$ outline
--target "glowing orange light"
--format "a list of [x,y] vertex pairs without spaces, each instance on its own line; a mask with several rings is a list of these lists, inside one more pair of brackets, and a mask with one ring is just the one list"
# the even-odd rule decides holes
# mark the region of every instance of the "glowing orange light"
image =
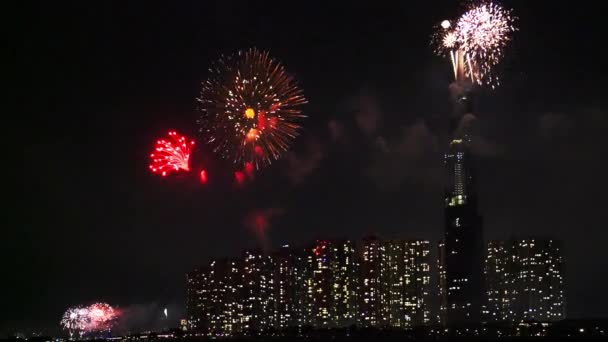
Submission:
[[249,119],[253,119],[255,116],[255,110],[252,108],[247,108],[245,111],[245,117]]
[[258,138],[258,130],[254,128],[251,128],[247,134],[246,138],[250,141],[254,140]]

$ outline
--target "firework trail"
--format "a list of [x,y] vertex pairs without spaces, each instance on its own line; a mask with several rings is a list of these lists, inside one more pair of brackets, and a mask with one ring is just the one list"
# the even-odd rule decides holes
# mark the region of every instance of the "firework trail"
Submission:
[[203,82],[198,100],[200,115],[198,121],[200,134],[205,142],[211,145],[214,152],[236,164],[238,169],[250,162],[258,169],[280,158],[281,154],[287,150],[301,127],[299,122],[304,116],[299,107],[307,102],[302,91],[297,85],[295,79],[287,73],[281,64],[270,57],[268,52],[263,52],[254,48],[221,58],[209,70],[211,74],[208,80]]
[[181,170],[189,171],[189,160],[194,141],[188,142],[186,137],[180,135],[174,131],[168,132],[169,140],[162,139],[157,141],[152,154],[150,154],[151,162],[149,166],[150,170],[155,173],[159,173],[163,176],[165,176],[169,173]]
[[514,25],[516,18],[512,15],[512,11],[490,1],[484,1],[479,4],[470,7],[457,21],[453,22],[446,20],[441,23],[440,27],[433,36],[433,43],[437,54],[441,56],[450,56],[456,80],[462,75],[478,85],[488,85],[493,88],[499,84],[499,79],[493,72],[496,65],[500,63],[504,56],[505,49],[510,41],[512,35],[517,29]]

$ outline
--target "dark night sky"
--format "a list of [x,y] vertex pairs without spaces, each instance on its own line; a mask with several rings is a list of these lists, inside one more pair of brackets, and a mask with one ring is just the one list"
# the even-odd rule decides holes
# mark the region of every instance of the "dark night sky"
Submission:
[[[155,316],[165,305],[178,314],[184,313],[184,273],[214,256],[232,256],[260,242],[244,222],[253,212],[273,212],[267,236],[274,246],[284,242],[303,243],[318,236],[359,238],[372,232],[385,237],[440,239],[442,232],[441,158],[447,132],[449,63],[434,56],[427,43],[434,24],[458,11],[454,1],[333,2],[277,2],[196,1],[165,5],[118,3],[60,5],[53,2],[22,6],[15,15],[16,58],[18,62],[17,126],[3,128],[22,151],[15,208],[5,215],[2,277],[0,334],[24,328],[54,332],[66,306],[100,300]],[[526,235],[551,235],[566,241],[568,313],[571,317],[608,316],[606,241],[608,237],[606,131],[608,127],[608,106],[604,91],[608,79],[602,41],[606,30],[600,2],[592,1],[566,5],[545,1],[511,1],[520,21],[504,74],[506,83],[496,91],[480,91],[477,96],[477,114],[481,135],[479,171],[480,198],[487,239]],[[289,155],[257,175],[256,180],[240,190],[230,186],[228,169],[199,145],[193,162],[207,165],[211,182],[203,188],[193,175],[160,179],[147,171],[147,157],[153,140],[171,128],[194,135],[195,97],[209,64],[221,54],[254,46],[271,51],[299,80],[309,101],[305,128]]]

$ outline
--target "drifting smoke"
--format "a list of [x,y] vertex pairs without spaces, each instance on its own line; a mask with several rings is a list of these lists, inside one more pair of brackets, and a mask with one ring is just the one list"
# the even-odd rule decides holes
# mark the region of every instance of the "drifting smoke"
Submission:
[[353,109],[355,116],[355,121],[357,125],[366,137],[374,136],[380,127],[382,119],[381,111],[375,97],[366,92],[362,92],[352,104]]
[[375,144],[377,152],[369,169],[369,174],[376,185],[383,190],[394,189],[405,183],[422,184],[426,185],[437,186],[441,184],[442,170],[439,154],[439,145],[438,138],[432,133],[424,122],[419,122],[403,129],[402,134],[391,141],[384,138],[377,139]]
[[287,175],[294,185],[300,184],[312,173],[319,168],[321,162],[324,157],[323,145],[316,139],[310,139],[308,143],[306,151],[304,153],[298,154],[292,151],[288,153],[286,157],[287,161]]
[[284,209],[272,207],[274,208],[258,209],[253,211],[249,213],[246,217],[244,221],[245,226],[253,232],[258,240],[258,242],[264,250],[268,250],[270,247],[270,242],[267,235],[268,231],[271,226],[271,221],[282,215],[284,213]]
[[[122,314],[116,325],[114,331],[120,334],[124,334],[148,331],[162,331],[177,326],[178,323],[177,318],[183,316],[183,312],[180,312],[181,305],[174,303],[167,306],[155,302],[144,304],[136,304],[128,306],[122,309]],[[163,313],[166,308],[169,315],[167,316]],[[175,313],[173,316],[171,313]]]

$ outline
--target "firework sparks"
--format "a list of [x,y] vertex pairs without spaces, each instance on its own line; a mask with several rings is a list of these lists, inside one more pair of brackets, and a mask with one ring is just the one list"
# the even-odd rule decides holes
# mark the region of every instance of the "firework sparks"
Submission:
[[208,181],[208,175],[206,170],[201,170],[200,173],[200,181],[202,184],[206,184]]
[[149,167],[152,172],[162,174],[160,175],[165,176],[171,172],[182,170],[189,171],[189,159],[194,141],[188,142],[186,137],[180,135],[174,131],[168,132],[169,140],[162,139],[157,141],[153,152],[150,156],[151,160]]
[[496,65],[500,63],[504,56],[504,51],[510,40],[513,32],[517,30],[514,24],[516,18],[512,15],[512,11],[490,1],[484,1],[465,12],[454,24],[446,20],[441,23],[440,28],[433,36],[433,43],[437,54],[441,56],[450,56],[454,71],[455,78],[459,79],[459,71],[465,77],[480,85],[489,85],[493,88],[499,84],[497,76],[493,72]]
[[87,307],[73,307],[68,309],[64,314],[60,323],[63,328],[68,331],[71,337],[75,333],[82,335],[83,333],[89,325],[90,321],[89,315],[89,311]]
[[293,77],[288,74],[280,63],[272,59],[267,52],[251,49],[245,52],[241,51],[234,55],[221,58],[210,70],[211,76],[204,82],[198,99],[200,115],[198,122],[200,126],[199,131],[204,141],[212,146],[212,150],[226,159],[230,160],[240,168],[251,163],[258,169],[274,160],[279,159],[282,153],[288,149],[292,141],[298,134],[300,119],[304,117],[299,107],[307,102],[302,91],[297,85]]
[[88,307],[90,323],[88,329],[90,331],[97,331],[110,330],[112,325],[118,316],[118,312],[107,303],[95,303]]
[[60,325],[69,332],[70,336],[77,332],[81,336],[88,332],[110,330],[114,321],[118,318],[119,312],[106,303],[96,303],[89,306],[78,306],[67,309],[62,318]]
[[514,18],[511,14],[511,10],[507,10],[499,5],[491,3],[483,3],[467,11],[458,21],[456,29],[461,48],[467,57],[469,69],[467,72],[473,81],[481,85],[486,84],[492,84],[499,81],[492,74],[492,68],[500,62],[504,55],[504,49],[511,39],[511,34],[516,30],[514,26]]

